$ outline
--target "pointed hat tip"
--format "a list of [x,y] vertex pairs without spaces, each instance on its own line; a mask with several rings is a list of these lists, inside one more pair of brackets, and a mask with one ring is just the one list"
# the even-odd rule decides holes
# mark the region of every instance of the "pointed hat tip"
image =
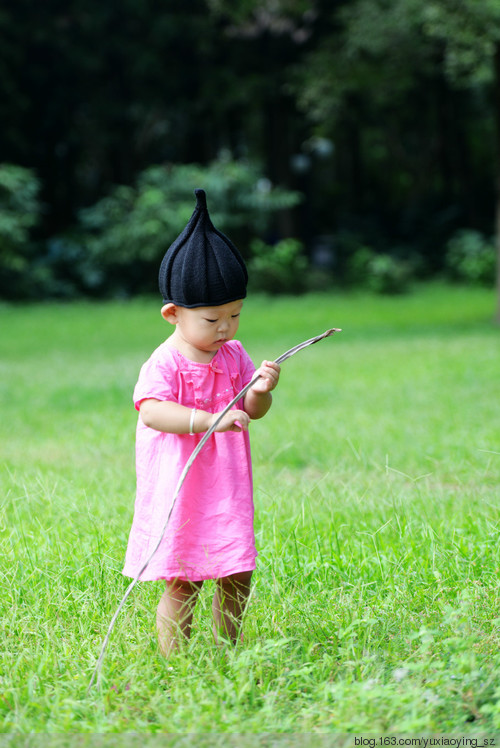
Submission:
[[197,207],[201,208],[205,208],[207,207],[206,198],[206,194],[204,190],[200,188],[193,190],[197,200]]

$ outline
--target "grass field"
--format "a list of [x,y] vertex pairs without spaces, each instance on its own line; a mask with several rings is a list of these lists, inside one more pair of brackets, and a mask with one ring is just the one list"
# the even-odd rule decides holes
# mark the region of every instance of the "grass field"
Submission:
[[191,643],[167,663],[157,654],[153,619],[162,583],[146,583],[137,587],[118,622],[103,667],[101,689],[86,690],[110,618],[128,582],[120,572],[133,511],[135,414],[130,397],[141,364],[168,333],[155,300],[0,308],[0,481],[2,504],[0,545],[2,646],[0,653],[0,731],[4,733],[423,733],[500,733],[500,330],[491,323],[495,297],[490,291],[429,285],[401,298],[313,295],[292,299],[248,299],[238,335],[257,364],[334,325],[344,331],[285,362],[271,413],[251,426],[254,459],[258,567],[242,645],[231,651],[216,651],[210,630],[211,583],[201,593]]

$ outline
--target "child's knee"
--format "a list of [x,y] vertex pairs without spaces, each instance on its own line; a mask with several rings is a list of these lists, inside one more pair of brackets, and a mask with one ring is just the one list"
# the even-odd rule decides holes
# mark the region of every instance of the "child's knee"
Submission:
[[203,582],[195,582],[179,579],[166,580],[166,592],[169,597],[178,599],[179,598],[183,599],[196,596],[202,587]]
[[246,571],[244,572],[239,572],[220,579],[219,582],[223,587],[227,588],[246,589],[250,587],[251,580],[252,576],[252,571]]

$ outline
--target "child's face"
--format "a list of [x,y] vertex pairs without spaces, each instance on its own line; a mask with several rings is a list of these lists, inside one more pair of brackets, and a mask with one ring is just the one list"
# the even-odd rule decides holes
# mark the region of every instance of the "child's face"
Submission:
[[164,318],[176,325],[176,334],[187,344],[199,350],[211,353],[215,353],[226,342],[234,338],[239,326],[240,313],[243,306],[243,301],[239,300],[219,306],[190,309],[169,304],[161,310]]

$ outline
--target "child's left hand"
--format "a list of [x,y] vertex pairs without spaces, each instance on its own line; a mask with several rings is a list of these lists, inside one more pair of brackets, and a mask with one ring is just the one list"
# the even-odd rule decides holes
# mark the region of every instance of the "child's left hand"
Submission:
[[261,366],[257,371],[261,376],[251,388],[255,393],[262,394],[269,392],[277,386],[280,374],[280,366],[274,362],[267,361],[263,361]]

